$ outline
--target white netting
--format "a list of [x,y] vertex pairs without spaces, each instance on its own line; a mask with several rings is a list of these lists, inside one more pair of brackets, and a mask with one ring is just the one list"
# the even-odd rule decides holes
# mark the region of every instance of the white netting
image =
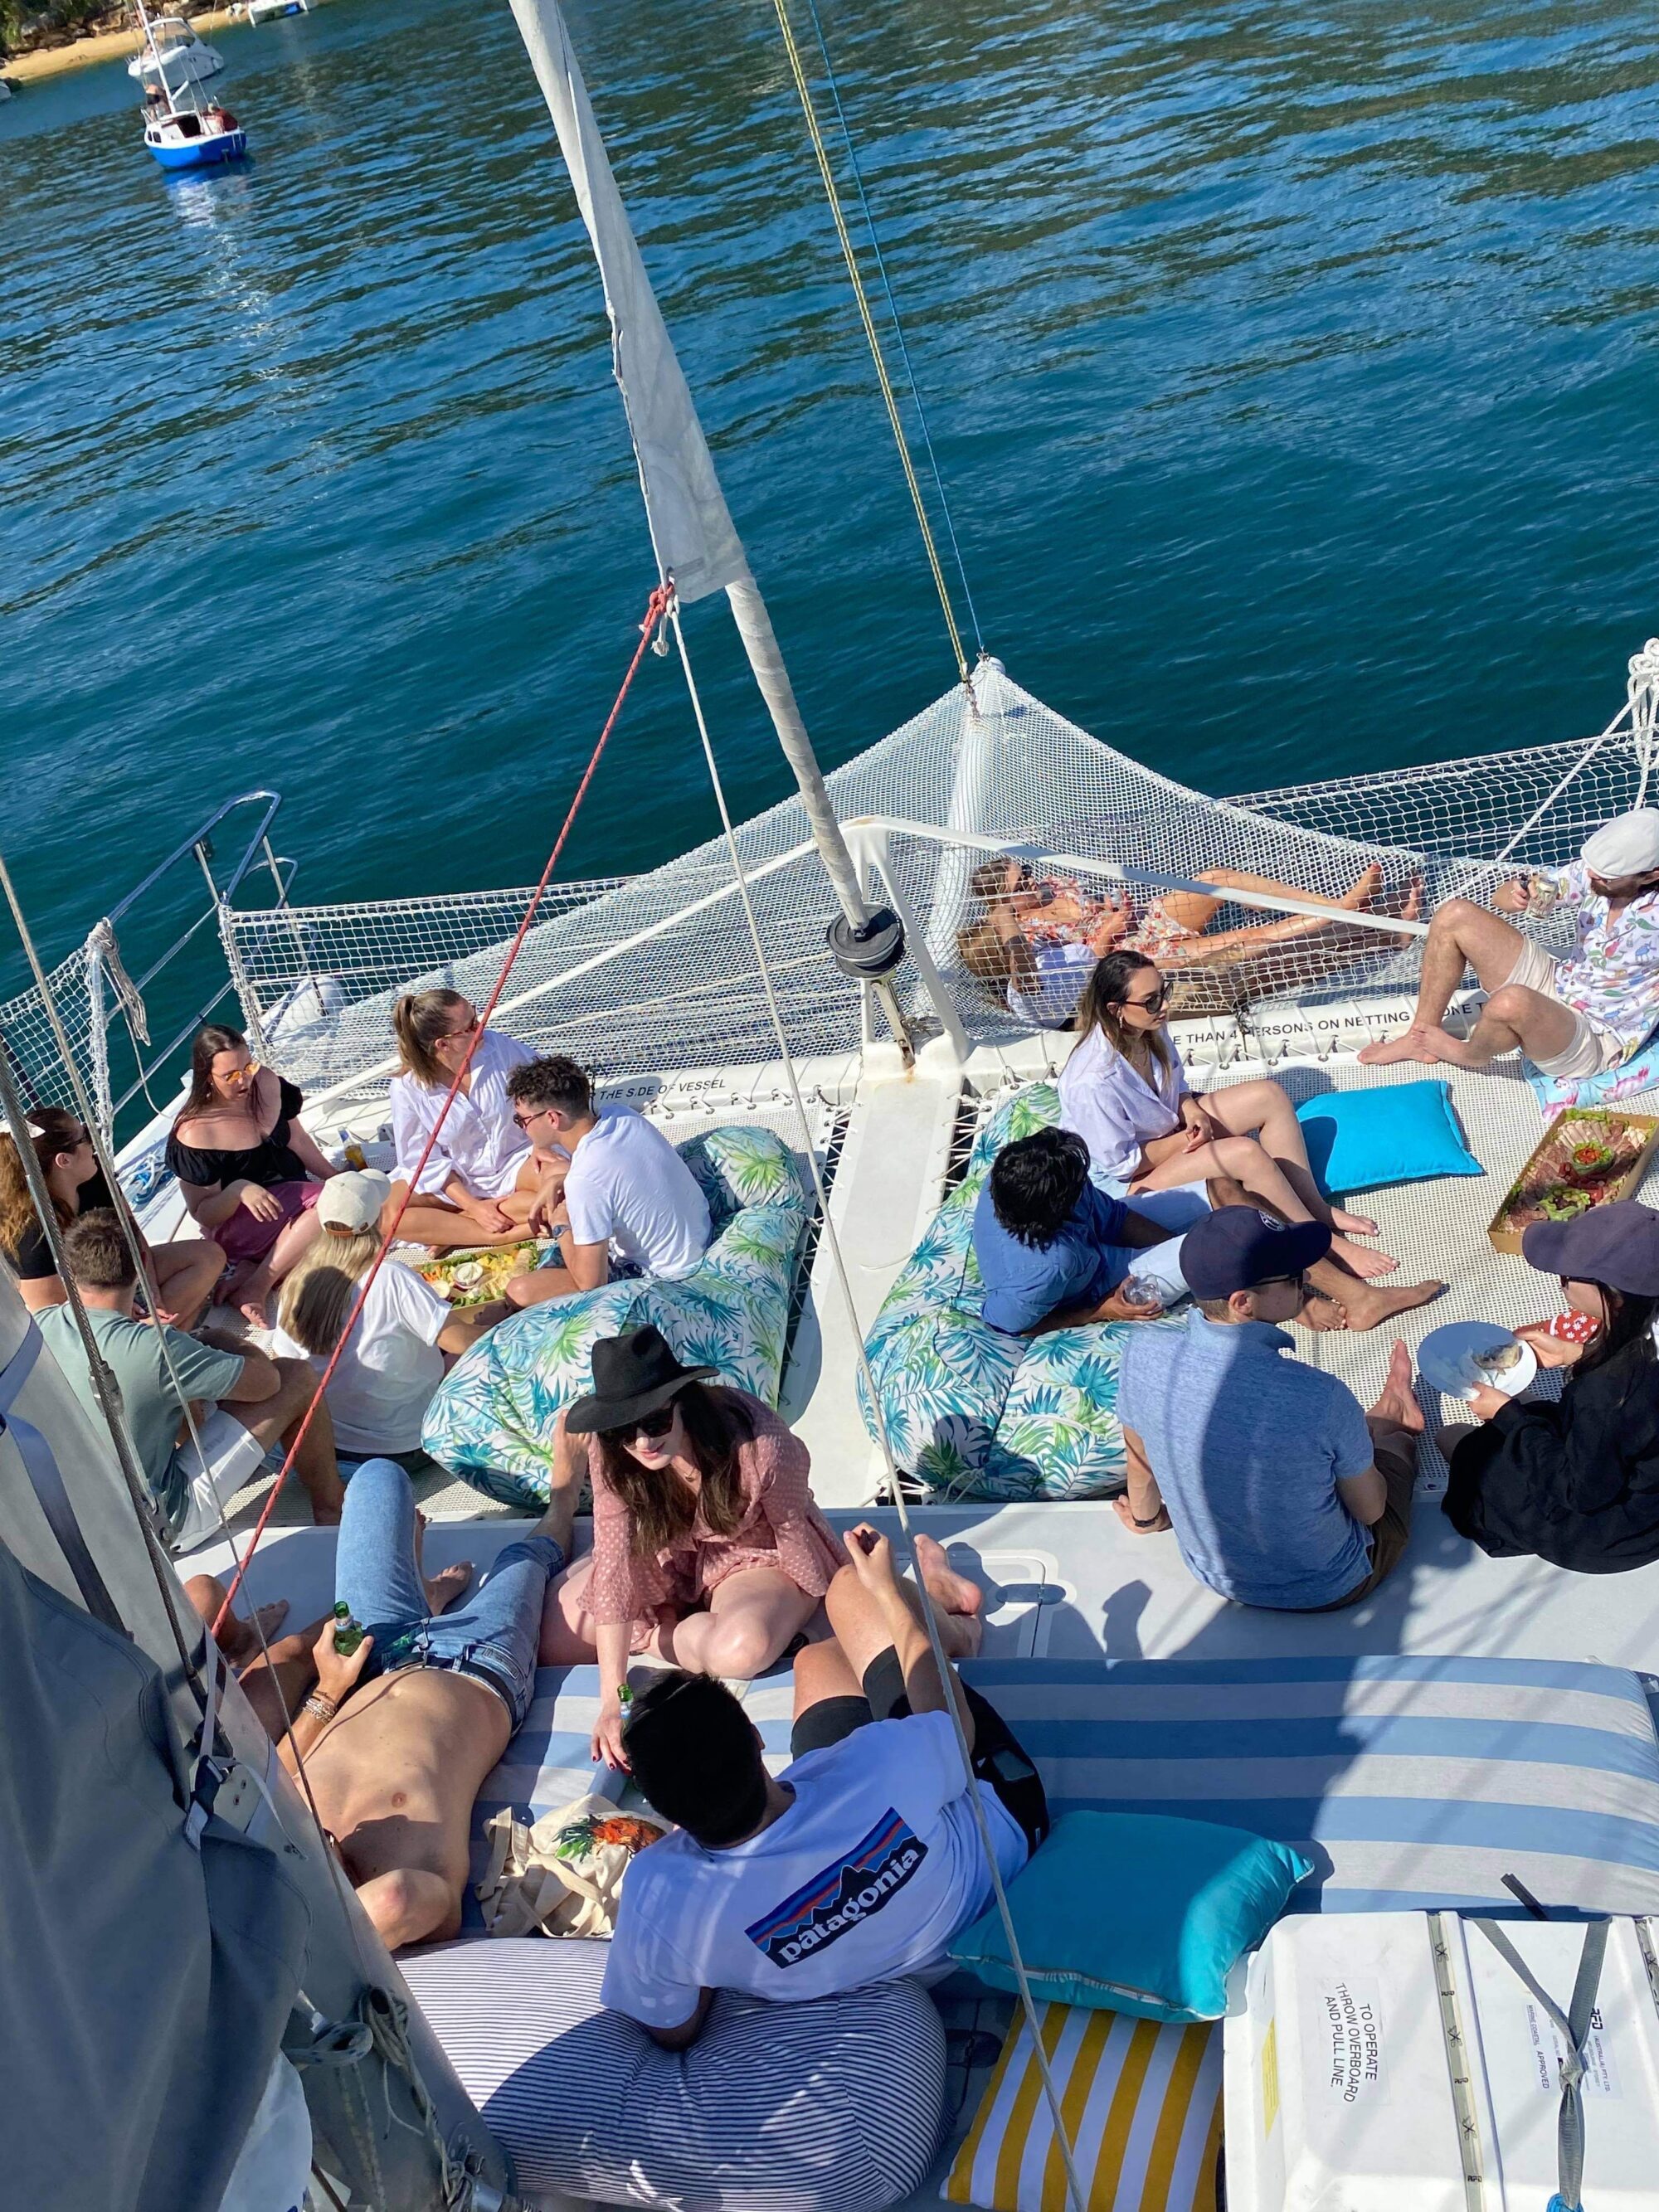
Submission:
[[[1020,846],[1042,870],[1073,875],[1085,904],[1113,890],[1112,869],[1188,877],[1224,870],[1261,878],[1328,902],[1340,898],[1371,862],[1382,872],[1369,910],[1397,915],[1417,884],[1425,918],[1443,896],[1490,889],[1499,855],[1518,866],[1566,857],[1595,824],[1639,799],[1645,744],[1620,720],[1599,740],[1220,801],[1188,790],[1097,741],[986,664],[977,673],[978,717],[955,690],[828,778],[832,799],[856,851],[876,822],[890,871],[971,1033],[996,1039],[1027,1027],[995,985],[963,963],[961,933],[986,915],[970,878],[990,849],[975,838]],[[713,842],[643,877],[556,887],[514,967],[500,1024],[534,1044],[569,1051],[610,1079],[674,1066],[738,1066],[772,1058],[774,1045],[723,847]],[[223,917],[233,973],[285,1070],[314,1093],[361,1077],[365,1099],[383,1082],[397,993],[441,982],[482,998],[528,895],[512,891]],[[856,1048],[861,1035],[860,993],[827,957],[823,932],[835,910],[798,801],[792,799],[750,821],[738,832],[793,1050],[821,1054]],[[1182,1012],[1226,1010],[1313,992],[1395,994],[1414,976],[1418,941],[1341,927],[1166,957]],[[906,1012],[925,1033],[937,1021],[913,963],[897,978]],[[1287,919],[1227,903],[1212,921],[1211,935]],[[872,872],[872,898],[888,895]]]
[[[4,1050],[20,1091],[28,1106],[71,1106],[74,1097],[39,988],[33,987],[0,1006],[0,1048]],[[102,1024],[95,1024],[88,980],[90,966],[89,945],[82,945],[47,975],[47,983],[76,1060],[77,1072],[89,1093],[104,1110],[107,1109],[107,1074],[101,1060]]]

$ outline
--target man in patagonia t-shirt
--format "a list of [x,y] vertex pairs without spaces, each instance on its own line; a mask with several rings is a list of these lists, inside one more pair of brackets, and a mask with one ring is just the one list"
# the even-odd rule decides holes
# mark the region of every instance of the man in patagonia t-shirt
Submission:
[[[657,1677],[635,1703],[623,1740],[635,1778],[651,1806],[679,1829],[630,1865],[602,1990],[605,2005],[631,2015],[668,2048],[684,2047],[700,2033],[714,1991],[726,1987],[786,2002],[807,2000],[938,1967],[952,1938],[991,1903],[993,1881],[946,1698],[954,1698],[969,1743],[1000,1875],[1010,1880],[1048,1830],[1046,1806],[1037,1774],[994,1708],[951,1669],[942,1681],[914,1595],[896,1577],[888,1539],[863,1526],[846,1538],[850,1565],[836,1576],[825,1601],[836,1640],[807,1646],[797,1658],[793,1761],[777,1778],[767,1774],[758,1735],[732,1692],[713,1678],[676,1671]],[[922,1539],[918,1559],[951,1653],[966,1654],[978,1644],[978,1589],[951,1573],[939,1547]]]

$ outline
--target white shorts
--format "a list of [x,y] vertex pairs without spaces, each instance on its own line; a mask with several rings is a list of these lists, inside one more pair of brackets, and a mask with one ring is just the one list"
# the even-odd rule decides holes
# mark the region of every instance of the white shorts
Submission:
[[193,1549],[222,1534],[222,1508],[249,1482],[265,1456],[266,1446],[227,1410],[216,1406],[199,1425],[201,1450],[191,1441],[174,1452],[174,1464],[184,1473],[189,1491],[184,1517],[171,1541],[177,1553]]
[[1506,984],[1530,988],[1553,1000],[1571,1014],[1576,1025],[1569,1045],[1560,1053],[1547,1058],[1528,1054],[1541,1073],[1551,1077],[1582,1078],[1595,1075],[1617,1065],[1626,1056],[1622,1039],[1573,1008],[1567,1007],[1558,985],[1560,963],[1532,939],[1528,939]]

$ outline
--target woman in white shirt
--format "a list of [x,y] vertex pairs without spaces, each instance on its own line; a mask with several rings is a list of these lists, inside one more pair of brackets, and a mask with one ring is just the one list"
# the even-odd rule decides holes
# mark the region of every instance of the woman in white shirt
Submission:
[[[337,1449],[342,1455],[396,1456],[418,1452],[424,1413],[449,1364],[444,1355],[465,1352],[487,1328],[514,1310],[502,1299],[457,1313],[417,1273],[398,1260],[387,1259],[370,1285],[363,1311],[353,1327],[325,1394]],[[390,1179],[374,1170],[342,1172],[324,1186],[316,1210],[320,1232],[283,1282],[275,1346],[277,1357],[307,1358],[319,1374],[339,1341],[363,1280],[382,1244],[380,1218],[391,1191]]]
[[1396,1260],[1352,1241],[1378,1234],[1376,1222],[1329,1205],[1313,1178],[1300,1123],[1283,1088],[1270,1079],[1243,1084],[1200,1096],[1189,1090],[1178,1052],[1164,1024],[1169,993],[1158,969],[1139,951],[1116,951],[1100,960],[1084,992],[1078,1015],[1082,1037],[1059,1077],[1061,1126],[1083,1136],[1090,1149],[1092,1172],[1116,1195],[1140,1196],[1221,1178],[1232,1179],[1290,1222],[1319,1219],[1333,1228],[1331,1257],[1364,1279],[1393,1272]]
[[[437,1249],[507,1243],[524,1237],[538,1180],[530,1170],[531,1146],[506,1092],[507,1075],[535,1057],[531,1048],[503,1033],[486,1029],[482,1033],[399,1229],[399,1237]],[[476,1012],[465,996],[451,989],[434,989],[398,999],[392,1015],[402,1071],[390,1084],[396,1164],[392,1200],[399,1203],[415,1180],[415,1169],[479,1025]]]

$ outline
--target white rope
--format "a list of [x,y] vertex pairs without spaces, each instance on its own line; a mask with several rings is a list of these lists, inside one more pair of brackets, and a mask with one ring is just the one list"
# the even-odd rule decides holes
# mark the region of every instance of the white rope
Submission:
[[[78,1113],[91,1139],[125,1243],[155,1317],[160,1293],[144,1258],[143,1243],[103,1129],[92,1112],[83,1079],[73,1057],[49,978],[46,975],[5,859],[0,854],[0,884],[75,1097]],[[37,1196],[36,1210],[75,1316],[94,1385],[149,1548],[151,1535],[143,1524],[137,1480],[137,1455],[112,1376],[109,1391],[100,1387],[100,1374],[106,1370],[67,1260],[61,1227],[50,1204],[43,1208]],[[373,1982],[346,1894],[346,1875],[327,1839],[287,1706],[278,1690],[278,1701],[299,1783],[364,1984]],[[191,1438],[205,1471],[210,1467],[191,1399],[183,1382],[168,1343],[167,1326],[155,1320],[156,1340]],[[152,1554],[151,1564],[185,1667],[193,1673],[172,1594]],[[221,1532],[240,1570],[241,1559],[210,1474],[208,1483]],[[248,1620],[276,1681],[270,1646],[255,1605]],[[210,1668],[217,1656],[210,1627],[203,1623],[205,1660]],[[204,1754],[211,1748],[205,1741],[211,1713],[204,1712]],[[13,1138],[22,1155],[27,1134],[16,1132]],[[30,1144],[25,1168],[37,1164]]]
[[916,1557],[914,1534],[874,1377],[866,1353],[854,1297],[806,1115],[805,1104],[773,985],[769,967],[689,654],[677,602],[672,602],[669,614],[738,891],[785,1074],[799,1124],[822,1225],[857,1352],[859,1367],[876,1424],[890,1497],[915,1575],[921,1609],[966,1777],[972,1807],[1054,2130],[1073,2212],[1087,2212],[1088,2195],[1082,2186],[1033,1996],[1018,1942],[980,1787],[959,1711],[951,1690],[951,1663],[944,1650],[938,1622]]

